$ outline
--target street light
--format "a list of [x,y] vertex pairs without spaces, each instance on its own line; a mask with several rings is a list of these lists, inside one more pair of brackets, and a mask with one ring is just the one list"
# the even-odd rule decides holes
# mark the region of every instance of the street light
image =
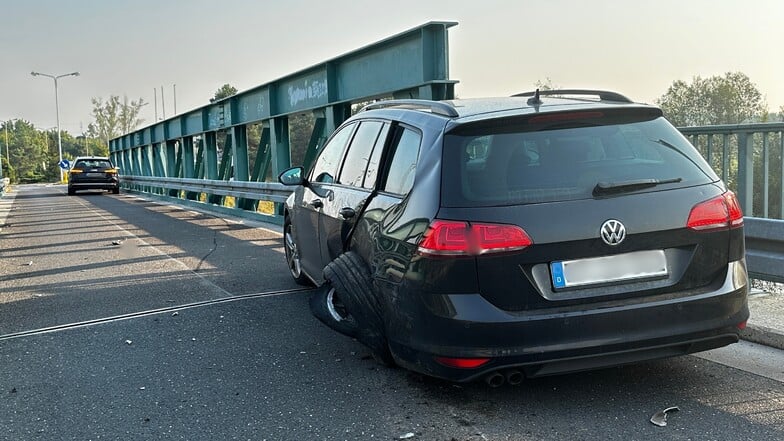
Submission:
[[[57,76],[33,71],[31,74],[33,76],[43,76],[54,79],[54,81],[56,104],[56,118],[58,134],[58,140],[59,162],[62,162],[62,153],[61,134],[59,118],[58,80],[60,78],[70,76],[78,76],[81,74],[78,72],[74,72],[66,74],[58,75]],[[60,167],[60,182],[64,181],[63,180],[63,171]]]

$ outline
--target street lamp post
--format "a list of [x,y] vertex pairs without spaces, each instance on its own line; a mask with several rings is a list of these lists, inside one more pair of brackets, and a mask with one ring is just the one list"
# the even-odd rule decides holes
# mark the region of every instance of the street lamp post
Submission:
[[[78,76],[81,74],[78,72],[74,72],[66,74],[58,75],[57,76],[33,71],[31,74],[33,76],[44,76],[53,79],[54,83],[56,104],[56,117],[58,136],[58,141],[59,161],[62,162],[62,152],[61,133],[59,117],[59,108],[58,85],[58,79],[69,76]],[[60,182],[64,181],[63,180],[63,171],[60,167]]]
[[[4,122],[6,153],[7,166],[10,170],[11,163],[10,165],[10,149],[9,145],[8,126],[11,122],[19,120],[16,117],[5,122]],[[0,159],[0,178],[3,177],[1,164],[2,162]],[[1,156],[1,150],[0,153]]]

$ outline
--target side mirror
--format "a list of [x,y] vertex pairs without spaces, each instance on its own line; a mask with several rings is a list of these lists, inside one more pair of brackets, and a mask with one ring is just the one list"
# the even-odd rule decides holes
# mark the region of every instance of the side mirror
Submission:
[[304,172],[303,167],[295,167],[284,171],[279,175],[278,179],[281,184],[290,186],[299,185],[305,185],[306,182],[303,176]]

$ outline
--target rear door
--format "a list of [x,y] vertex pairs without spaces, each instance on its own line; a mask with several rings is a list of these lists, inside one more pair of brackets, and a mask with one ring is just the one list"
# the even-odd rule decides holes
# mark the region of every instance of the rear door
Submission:
[[324,205],[319,214],[319,236],[322,268],[343,252],[344,245],[353,227],[371,196],[376,183],[376,177],[384,147],[389,131],[390,123],[377,120],[363,120],[358,124],[345,155],[336,180],[332,183],[324,185],[324,189],[330,190],[330,197],[324,199]]

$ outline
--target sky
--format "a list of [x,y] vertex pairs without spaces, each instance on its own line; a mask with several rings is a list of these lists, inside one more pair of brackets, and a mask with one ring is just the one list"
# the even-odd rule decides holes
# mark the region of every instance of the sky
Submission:
[[154,89],[158,95],[158,112],[161,117],[161,86],[168,118],[173,115],[175,85],[178,114],[205,105],[221,85],[227,82],[242,91],[269,82],[430,21],[455,21],[460,23],[449,30],[450,78],[460,81],[455,90],[459,97],[505,96],[533,89],[536,82],[548,80],[562,88],[597,88],[617,91],[639,102],[653,103],[676,80],[691,81],[695,76],[707,77],[733,71],[745,72],[765,97],[770,112],[784,107],[784,0],[667,0],[645,1],[621,0],[457,0],[331,1],[297,0],[0,0],[0,120],[21,118],[44,130],[56,126],[53,80],[29,75],[31,70],[56,75],[77,71],[82,75],[58,79],[61,128],[77,135],[93,120],[91,98],[115,95],[148,101],[141,114],[147,126],[154,121]]

